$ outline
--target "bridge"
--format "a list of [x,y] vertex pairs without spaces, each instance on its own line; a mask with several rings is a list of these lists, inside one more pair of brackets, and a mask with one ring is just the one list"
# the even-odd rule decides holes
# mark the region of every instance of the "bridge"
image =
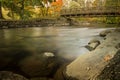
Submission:
[[87,16],[91,16],[95,17],[100,16],[120,16],[120,6],[112,6],[110,7],[97,7],[83,8],[78,8],[64,9],[61,10],[60,15],[62,17],[72,17],[85,16],[83,17]]

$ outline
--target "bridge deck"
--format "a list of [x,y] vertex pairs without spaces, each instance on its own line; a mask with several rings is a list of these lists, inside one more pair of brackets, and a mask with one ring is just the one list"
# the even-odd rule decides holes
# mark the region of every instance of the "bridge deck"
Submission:
[[120,5],[119,7],[117,6],[113,7],[104,7],[96,8],[98,7],[88,8],[77,8],[69,9],[65,9],[61,10],[61,11],[60,15],[64,17],[68,17],[72,16],[70,17],[81,16],[120,16]]

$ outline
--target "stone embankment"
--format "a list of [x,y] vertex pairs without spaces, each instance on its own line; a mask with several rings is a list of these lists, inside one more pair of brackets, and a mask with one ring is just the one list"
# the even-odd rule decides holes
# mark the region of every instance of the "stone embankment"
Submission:
[[81,55],[75,60],[69,64],[66,68],[66,76],[72,78],[69,80],[120,80],[120,62],[119,64],[120,58],[120,36],[119,38],[120,33],[120,29],[114,29],[116,30],[111,30],[107,31],[109,30],[100,33],[100,37],[101,35],[104,39],[101,43],[97,40],[92,40],[88,45],[90,48],[90,50],[92,46],[92,51],[89,52]]
[[0,29],[14,28],[18,28],[27,27],[38,27],[51,26],[56,26],[69,25],[67,21],[65,20],[67,19],[61,19],[63,18],[59,19],[40,19],[36,20],[38,19],[34,20],[0,20]]

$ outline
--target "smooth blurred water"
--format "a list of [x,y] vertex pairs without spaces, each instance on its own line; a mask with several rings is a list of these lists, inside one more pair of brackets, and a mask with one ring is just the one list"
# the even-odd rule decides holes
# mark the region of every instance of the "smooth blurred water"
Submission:
[[[14,51],[17,51],[19,54],[16,55],[18,56],[23,54],[22,53],[30,54],[25,56],[33,55],[37,55],[46,52],[51,52],[55,53],[55,55],[66,59],[68,60],[72,60],[76,58],[81,54],[88,52],[88,50],[84,47],[90,40],[94,38],[101,39],[98,35],[99,35],[99,31],[100,32],[106,29],[107,28],[87,28],[81,27],[83,28],[73,27],[35,27],[31,28],[26,28],[2,29],[0,31],[0,55],[2,55],[1,58],[3,58],[4,50],[6,54],[7,55],[12,56],[14,55]],[[21,56],[21,57],[22,58],[24,56]]]

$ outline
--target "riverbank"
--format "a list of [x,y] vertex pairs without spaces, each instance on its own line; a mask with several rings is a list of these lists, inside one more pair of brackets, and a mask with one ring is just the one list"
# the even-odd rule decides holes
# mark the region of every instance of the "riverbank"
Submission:
[[[120,48],[119,43],[120,45],[120,39],[119,35],[120,33],[120,29],[116,29],[111,32],[112,33],[106,34],[108,35],[103,38],[106,40],[102,41],[102,42],[96,49],[87,53],[81,55],[75,60],[66,67],[66,72],[67,76],[75,78],[79,80],[108,80],[106,79],[113,80],[119,80],[120,78],[120,77],[116,75],[120,75],[119,74],[115,75],[110,75],[113,74],[108,72],[112,72],[114,71],[113,66],[115,69],[115,67],[120,65],[118,62],[119,58],[118,60],[119,57],[117,57],[117,59],[116,60],[116,55],[119,56],[120,52],[119,50]],[[119,73],[119,69],[117,67],[116,73]],[[113,65],[113,63],[117,63],[117,65]],[[114,79],[112,78],[115,77],[116,76],[118,77]],[[107,76],[109,75],[109,77],[105,77]],[[115,60],[117,61],[112,61]],[[112,66],[111,64],[112,62]]]
[[56,19],[52,18],[54,19],[40,19],[26,20],[0,20],[0,29],[14,28],[20,28],[33,27],[42,27],[55,26],[69,25],[69,24],[66,19],[62,18],[54,18]]

